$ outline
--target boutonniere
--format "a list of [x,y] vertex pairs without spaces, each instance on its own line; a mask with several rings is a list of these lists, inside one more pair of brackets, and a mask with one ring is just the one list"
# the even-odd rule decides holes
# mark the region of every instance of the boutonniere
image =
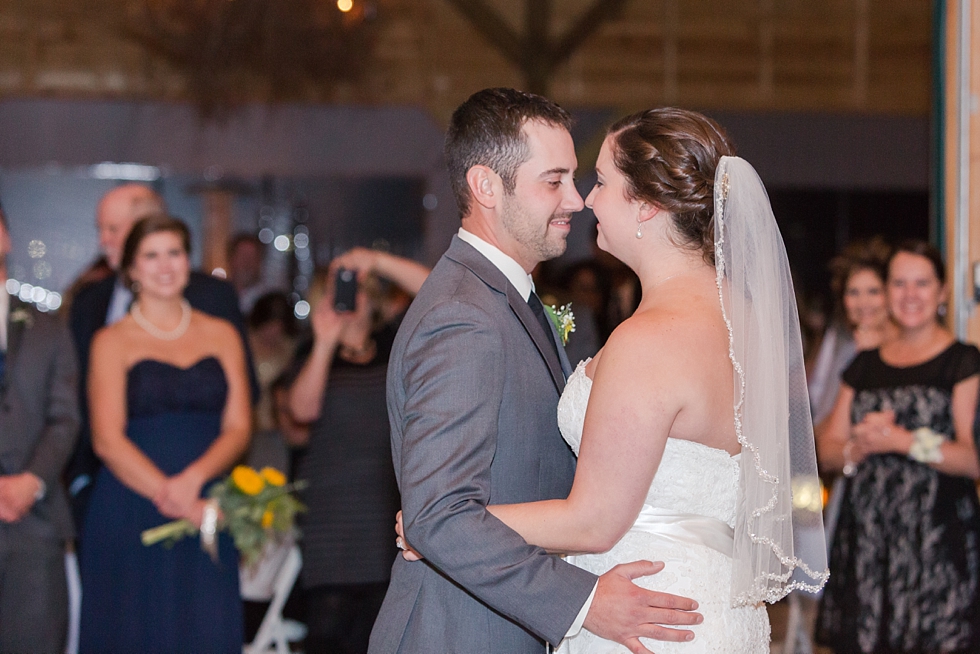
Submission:
[[33,323],[33,317],[27,309],[23,307],[19,307],[11,311],[10,316],[10,322],[13,324],[21,323],[25,325],[25,327],[31,327]]
[[575,322],[574,315],[571,309],[571,302],[556,309],[554,305],[544,305],[545,310],[555,327],[561,339],[563,345],[567,345],[570,333],[575,332]]

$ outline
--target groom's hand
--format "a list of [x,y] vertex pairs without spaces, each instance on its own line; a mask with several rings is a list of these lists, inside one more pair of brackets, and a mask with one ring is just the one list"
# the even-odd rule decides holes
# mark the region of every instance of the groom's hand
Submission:
[[704,620],[701,615],[693,612],[699,605],[691,599],[645,589],[633,583],[633,579],[658,573],[665,567],[662,562],[639,561],[616,566],[599,578],[595,596],[583,626],[592,633],[624,645],[634,654],[652,654],[639,640],[640,636],[656,640],[681,642],[691,640],[694,636],[692,631],[668,628],[661,625],[688,625],[699,624]]

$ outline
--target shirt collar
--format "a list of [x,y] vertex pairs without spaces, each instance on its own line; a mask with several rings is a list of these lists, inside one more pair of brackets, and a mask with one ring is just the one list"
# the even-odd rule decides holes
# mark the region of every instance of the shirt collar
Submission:
[[489,260],[494,266],[500,270],[520,294],[526,302],[534,288],[533,279],[516,260],[503,252],[499,248],[460,227],[458,234],[459,238],[469,244]]

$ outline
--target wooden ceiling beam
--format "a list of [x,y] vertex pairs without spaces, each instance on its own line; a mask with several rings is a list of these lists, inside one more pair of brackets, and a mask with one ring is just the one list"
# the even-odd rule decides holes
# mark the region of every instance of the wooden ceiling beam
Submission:
[[590,9],[581,16],[556,43],[551,54],[551,64],[553,69],[563,63],[605,22],[618,16],[627,0],[596,0]]
[[550,37],[551,0],[525,0],[525,30],[523,35],[516,34],[497,13],[482,0],[447,0],[455,7],[508,59],[520,68],[530,91],[541,94],[546,94],[555,69],[564,62],[607,20],[617,15],[627,0],[595,0],[591,7],[576,20],[566,33],[553,43]]
[[494,11],[481,0],[448,0],[448,2],[459,10],[482,35],[486,38],[510,61],[523,69],[524,47],[524,40],[509,27]]

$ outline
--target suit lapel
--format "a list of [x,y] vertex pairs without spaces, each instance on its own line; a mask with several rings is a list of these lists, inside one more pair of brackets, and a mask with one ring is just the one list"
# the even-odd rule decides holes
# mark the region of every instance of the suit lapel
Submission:
[[[564,372],[563,363],[555,354],[555,349],[546,340],[547,336],[543,334],[539,323],[530,307],[500,270],[474,248],[462,240],[458,236],[454,236],[445,256],[450,259],[465,266],[490,287],[506,296],[511,309],[520,321],[546,363],[553,380],[560,394],[564,388],[566,376]],[[564,357],[566,363],[568,357]]]
[[507,288],[507,298],[509,304],[536,346],[546,363],[559,393],[563,391],[565,383],[565,377],[560,360],[555,353],[555,348],[547,341],[548,335],[543,334],[539,323],[530,307],[513,286],[508,283]]
[[566,381],[573,371],[564,346],[558,337],[557,330],[553,328],[553,336],[558,344],[559,345],[558,349],[561,366]]
[[114,274],[103,280],[96,283],[100,284],[99,291],[95,298],[95,305],[92,312],[98,323],[94,330],[96,331],[107,324],[108,312],[114,292],[118,275]]
[[[7,377],[9,380],[9,373],[14,367],[23,337],[26,326],[26,320],[13,320],[12,318],[18,312],[28,311],[26,307],[17,299],[11,296],[7,320],[7,346],[5,367],[7,371]],[[27,320],[33,319],[29,311],[27,313]]]

